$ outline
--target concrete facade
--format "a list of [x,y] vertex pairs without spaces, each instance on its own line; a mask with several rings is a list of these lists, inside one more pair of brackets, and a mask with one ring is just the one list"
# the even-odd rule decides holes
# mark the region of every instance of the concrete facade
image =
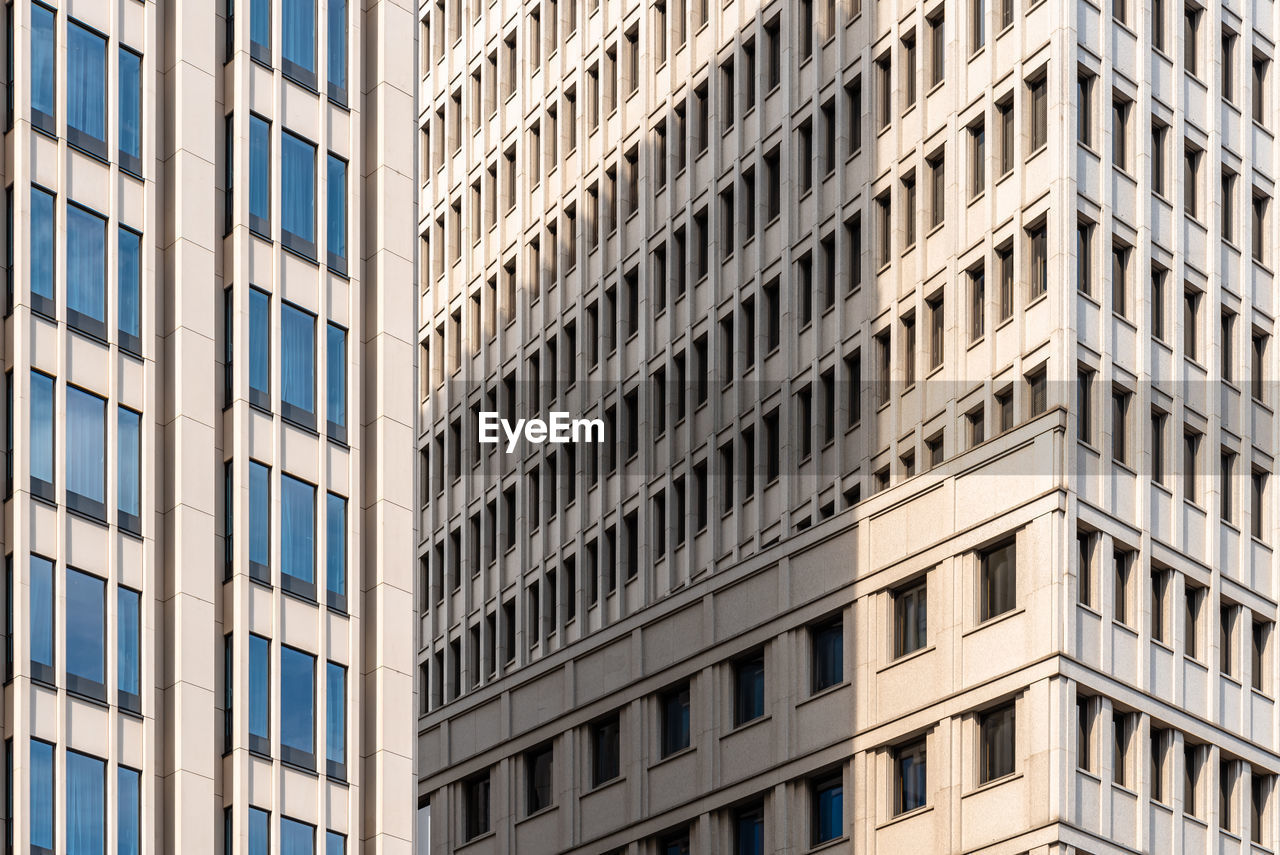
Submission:
[[[993,853],[1268,852],[1277,846],[1277,733],[1275,425],[1275,3],[930,2],[926,3],[568,0],[466,4],[450,0],[418,5],[419,135],[418,514],[419,852],[989,852]],[[606,447],[521,444],[513,455],[470,441],[479,410],[526,416],[557,408],[606,421]]]

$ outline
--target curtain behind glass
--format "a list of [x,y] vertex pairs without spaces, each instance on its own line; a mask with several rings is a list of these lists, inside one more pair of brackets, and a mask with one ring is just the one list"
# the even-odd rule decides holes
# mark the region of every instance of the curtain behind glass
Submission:
[[30,592],[31,624],[30,641],[32,662],[52,668],[54,661],[54,590],[53,563],[43,557],[32,555],[30,561]]
[[66,395],[67,417],[67,491],[97,503],[105,503],[105,400],[96,396],[68,386]]
[[282,13],[283,27],[283,59],[313,73],[315,69],[316,15],[315,0],[284,0]]
[[121,228],[118,232],[118,323],[119,331],[135,338],[140,338],[140,253],[141,235],[130,230]]
[[307,243],[315,245],[315,146],[292,134],[286,132],[282,137],[281,177],[282,197],[282,227],[285,231]]
[[105,855],[105,761],[69,750],[66,754],[67,784],[67,855]]
[[[270,191],[270,159],[271,155],[270,136],[270,126],[268,122],[256,116],[250,116],[250,214],[261,221],[261,228],[269,227],[271,202]],[[265,5],[265,0],[255,0],[254,5],[255,16],[259,6]]]
[[266,56],[270,57],[271,35],[271,0],[250,0],[250,40],[266,49]]
[[327,174],[326,178],[327,198],[327,220],[326,229],[327,251],[330,257],[332,267],[334,261],[343,262],[340,266],[345,270],[347,227],[346,178],[346,162],[330,153],[327,159]]
[[140,74],[141,56],[121,47],[119,55],[119,150],[135,158],[141,158],[141,78]]
[[347,0],[329,0],[328,7],[328,75],[331,97],[344,97],[347,84]]
[[268,640],[260,636],[250,635],[249,689],[249,731],[251,736],[269,739],[269,712],[270,708],[269,695],[270,668],[269,664],[270,644]]
[[329,493],[326,502],[326,537],[327,591],[345,598],[346,583],[346,500],[339,496]]
[[331,763],[345,764],[345,742],[346,670],[343,666],[330,662],[326,666],[326,708],[327,712],[326,731],[326,759]]
[[30,820],[31,824],[30,839],[32,846],[39,847],[52,851],[54,846],[54,767],[53,763],[54,747],[48,743],[32,740],[30,747]]
[[250,561],[265,566],[270,565],[270,507],[269,468],[255,462],[250,462],[249,470],[250,482],[250,501],[249,505],[250,519]]
[[55,60],[55,12],[40,5],[33,5],[31,9],[31,24],[32,28],[31,43],[32,108],[52,118],[55,114],[55,89],[56,83]]
[[249,855],[268,855],[270,838],[269,829],[269,813],[260,809],[250,807],[249,812]]
[[308,755],[315,755],[315,657],[289,647],[281,647],[281,697],[289,700],[281,705],[281,744]]
[[54,297],[54,267],[55,263],[54,242],[54,195],[33,186],[31,193],[31,263],[30,286],[31,292],[52,301]]
[[270,296],[256,289],[250,289],[250,350],[249,354],[250,374],[250,387],[268,397],[270,393]]
[[310,583],[314,582],[315,546],[315,488],[311,485],[284,474],[281,480],[281,527],[282,549],[281,571],[299,580]]
[[105,296],[106,220],[80,207],[67,205],[67,300],[68,308],[101,323],[105,321]]
[[67,56],[67,117],[68,127],[79,131],[95,140],[105,143],[106,137],[105,107],[106,103],[106,39],[70,21],[67,28],[68,51]]
[[120,512],[140,518],[140,430],[141,414],[124,408],[118,408],[118,444],[119,491],[118,499]]
[[117,855],[139,855],[140,849],[140,772],[124,767],[118,767],[118,840]]
[[133,695],[140,695],[140,593],[124,588],[118,588],[118,678],[120,691]]
[[309,825],[295,821],[286,817],[281,817],[281,855],[314,855],[314,828]]
[[66,573],[66,621],[67,673],[96,684],[105,685],[105,580],[69,568]]
[[346,424],[346,330],[330,323],[327,328],[326,354],[327,358],[326,384],[327,390],[326,412],[328,423],[345,428]]
[[281,308],[281,402],[314,417],[315,409],[315,320],[313,316],[285,303]]

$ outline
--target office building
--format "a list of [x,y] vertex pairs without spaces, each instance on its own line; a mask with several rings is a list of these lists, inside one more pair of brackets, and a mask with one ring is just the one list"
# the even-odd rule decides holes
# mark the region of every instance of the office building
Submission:
[[[427,0],[418,5],[418,824],[420,853],[899,852],[970,853],[1266,852],[1277,846],[1277,717],[1274,289],[1276,124],[1274,3],[1093,2],[760,0]],[[480,411],[526,415],[558,409],[607,423],[607,444],[478,446],[471,426]]]
[[412,410],[379,393],[412,357],[412,230],[398,213],[411,188],[410,134],[395,131],[412,111],[412,9],[382,0],[239,0],[234,4],[124,0],[14,0],[6,5],[8,60],[5,150],[7,292],[3,332],[7,400],[5,522],[6,662],[4,704],[7,851],[26,853],[409,853],[412,846],[412,657],[398,640],[411,631],[412,479]]

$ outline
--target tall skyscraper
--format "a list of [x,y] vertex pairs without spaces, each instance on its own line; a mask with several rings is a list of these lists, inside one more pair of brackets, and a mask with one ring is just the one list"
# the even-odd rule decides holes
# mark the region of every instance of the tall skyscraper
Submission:
[[[435,0],[418,5],[419,189],[418,851],[479,853],[896,852],[1072,853],[1273,851],[1280,828],[1276,642],[1275,353],[1275,4],[992,0],[925,2],[702,0]],[[515,451],[474,442],[480,412],[527,416],[556,410],[606,423],[605,445],[516,443]]]
[[406,649],[412,612],[412,413],[408,402],[386,394],[413,355],[413,230],[403,214],[412,196],[413,8],[390,0],[238,0],[234,3],[116,0],[6,3],[8,75],[5,150],[7,292],[3,332],[6,390],[4,812],[8,851],[18,853],[409,853],[412,845],[412,652]]

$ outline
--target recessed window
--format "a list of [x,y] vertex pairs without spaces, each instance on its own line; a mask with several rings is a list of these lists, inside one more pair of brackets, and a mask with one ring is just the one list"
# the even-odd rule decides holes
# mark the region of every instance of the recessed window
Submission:
[[843,621],[838,617],[826,623],[810,629],[811,657],[811,684],[813,693],[819,692],[843,682]]
[[43,189],[32,185],[30,199],[30,252],[31,266],[29,281],[32,310],[51,318],[56,317],[55,286],[55,195]]
[[282,473],[280,493],[281,522],[281,584],[284,589],[310,600],[315,600],[315,572],[316,489],[313,485]]
[[67,24],[67,92],[75,94],[67,100],[67,138],[71,144],[101,158],[107,155],[106,131],[107,85],[106,37],[70,19]]
[[759,651],[735,662],[733,666],[734,694],[734,725],[738,726],[762,717],[765,710],[765,668],[763,651]]
[[121,168],[136,175],[141,175],[142,139],[142,93],[141,72],[142,56],[122,46],[118,53],[118,103],[119,137],[118,154]]
[[927,644],[927,584],[923,580],[892,593],[894,620],[894,657],[900,657],[924,648]]
[[106,219],[78,205],[68,205],[66,210],[67,242],[67,317],[69,325],[98,338],[106,338]]
[[136,355],[141,355],[141,248],[142,236],[137,232],[121,227],[118,231],[117,304],[118,342],[121,349]]
[[553,774],[553,746],[549,743],[527,751],[524,758],[526,797],[526,815],[532,815],[552,805],[554,801],[552,780]]
[[67,787],[67,832],[68,852],[82,852],[93,851],[92,842],[106,839],[106,761],[77,751],[67,750],[65,760]]
[[120,406],[117,410],[118,486],[117,502],[118,506],[118,524],[123,530],[136,534],[141,534],[141,413]]
[[1015,705],[1009,704],[982,714],[978,720],[979,750],[979,783],[983,784],[1013,774],[1015,767],[1014,755],[1015,739]]
[[926,739],[920,739],[897,748],[894,752],[894,814],[901,814],[915,810],[927,804],[927,790]]
[[[343,275],[347,272],[347,161],[331,153],[327,157],[326,192],[327,192],[326,219],[327,263],[329,268]],[[489,185],[492,190],[494,182],[491,180]],[[495,206],[490,205],[490,211],[494,210]]]
[[843,781],[841,772],[836,774],[815,780],[811,784],[811,842],[814,846],[844,837],[843,796]]
[[250,751],[264,756],[270,756],[271,745],[270,740],[270,640],[258,635],[251,635],[249,646],[249,743]]
[[[272,150],[270,138],[271,126],[268,121],[256,115],[250,115],[249,221],[251,230],[269,239],[271,234],[271,194],[270,181]],[[258,5],[262,4],[265,0],[254,0],[255,12]]]
[[31,411],[30,416],[31,444],[30,449],[30,489],[35,496],[50,501],[55,501],[54,486],[55,469],[54,456],[55,408],[54,393],[55,379],[41,372],[31,371],[30,378]]
[[315,769],[315,677],[316,657],[312,655],[288,646],[281,646],[280,665],[280,696],[288,701],[281,704],[281,760],[306,769]]
[[316,421],[315,404],[315,316],[291,304],[282,303],[280,315],[281,333],[281,414],[284,418],[310,429],[314,429]]
[[71,568],[66,569],[66,623],[67,689],[76,694],[106,702],[106,625],[105,580]]
[[592,774],[592,786],[598,787],[620,776],[620,718],[615,714],[592,725],[590,729]]
[[342,665],[332,662],[326,662],[326,771],[328,776],[336,780],[346,780],[346,705],[346,679],[347,669]]
[[347,520],[347,499],[331,492],[326,494],[326,599],[328,607],[345,613],[347,606],[347,538],[346,534]]
[[96,395],[68,385],[66,389],[67,475],[67,504],[70,509],[102,521],[106,519],[106,400]]
[[472,840],[491,831],[491,791],[490,770],[485,771],[466,780],[462,784],[463,796],[462,800],[464,819],[464,840]]
[[690,744],[690,686],[686,683],[662,694],[659,699],[661,738],[661,756],[665,757],[688,748]]
[[[32,122],[35,127],[50,134],[57,134],[56,114],[56,90],[58,78],[56,71],[56,13],[51,9],[37,3],[31,5],[31,100]],[[105,92],[98,102],[99,106],[106,104]]]
[[316,257],[315,216],[316,212],[316,146],[296,135],[286,131],[281,136],[281,239],[285,247],[311,259]]
[[139,592],[120,586],[117,590],[117,663],[118,686],[117,703],[122,709],[141,714],[140,676],[141,672],[141,624],[140,620],[141,596]]
[[1016,607],[1016,542],[1011,541],[985,551],[979,555],[979,621],[985,621],[1010,611]]
[[[328,84],[328,97],[340,104],[347,104],[347,60],[348,46],[347,23],[347,0],[328,0],[328,51],[327,62]],[[491,69],[495,68],[491,62]]]

